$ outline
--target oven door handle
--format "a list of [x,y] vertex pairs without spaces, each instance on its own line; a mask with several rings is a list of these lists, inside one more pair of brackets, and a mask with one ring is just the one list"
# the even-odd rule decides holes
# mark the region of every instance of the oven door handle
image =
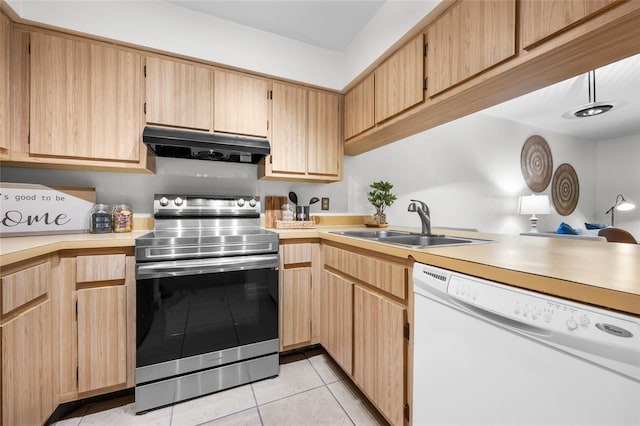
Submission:
[[218,273],[237,271],[264,269],[278,269],[279,261],[279,255],[276,253],[265,255],[243,256],[185,260],[142,263],[136,265],[136,279],[149,279],[165,277]]

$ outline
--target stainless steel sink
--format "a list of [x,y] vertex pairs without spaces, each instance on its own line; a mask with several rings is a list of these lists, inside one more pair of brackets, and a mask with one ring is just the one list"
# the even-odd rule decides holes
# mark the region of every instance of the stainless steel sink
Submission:
[[456,237],[443,235],[425,235],[400,231],[336,231],[330,233],[351,237],[363,239],[413,248],[422,248],[477,244],[489,243],[493,241],[480,239]]
[[346,236],[358,238],[369,239],[374,239],[385,238],[394,236],[407,236],[411,235],[409,232],[384,230],[379,230],[377,231],[335,231],[330,233]]

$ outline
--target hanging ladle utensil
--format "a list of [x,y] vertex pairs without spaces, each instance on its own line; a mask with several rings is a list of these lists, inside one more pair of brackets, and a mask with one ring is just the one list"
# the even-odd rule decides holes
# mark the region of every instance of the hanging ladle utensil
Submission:
[[296,192],[290,191],[288,195],[290,201],[294,203],[297,207],[298,201],[298,199],[296,194],[294,193]]

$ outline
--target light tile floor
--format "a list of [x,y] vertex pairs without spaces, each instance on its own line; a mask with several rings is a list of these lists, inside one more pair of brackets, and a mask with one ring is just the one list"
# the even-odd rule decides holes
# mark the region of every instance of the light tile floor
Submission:
[[136,416],[134,410],[133,395],[85,406],[54,425],[60,426],[115,425],[119,426],[138,425],[152,426],[239,425],[265,425],[284,426],[329,425],[333,426],[346,425],[387,425],[384,420],[323,350],[313,350],[285,357],[281,360],[280,373],[278,377],[242,386]]

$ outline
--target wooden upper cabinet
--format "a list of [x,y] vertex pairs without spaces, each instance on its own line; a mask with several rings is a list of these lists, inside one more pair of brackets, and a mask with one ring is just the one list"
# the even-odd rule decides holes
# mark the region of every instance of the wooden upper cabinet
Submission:
[[396,52],[374,71],[375,79],[375,122],[379,123],[402,112],[415,105],[424,101],[424,36],[420,34]]
[[306,122],[307,118],[307,110],[306,105],[307,91],[300,87],[275,83],[273,85],[272,108],[271,149],[271,168],[273,172],[282,172],[292,174],[305,174],[306,170],[307,142]]
[[141,90],[141,56],[130,51],[102,44],[36,33],[31,33],[30,94],[30,154],[35,155],[138,162],[140,155],[142,109]]
[[530,47],[536,43],[565,29],[593,15],[614,3],[618,3],[622,0],[521,0],[520,5],[521,27],[521,34],[522,44],[524,48]]
[[264,80],[237,73],[221,71],[214,71],[214,127],[215,131],[262,137],[266,137],[268,128],[268,110],[267,106],[268,88],[268,83]]
[[348,139],[361,133],[371,128],[375,125],[374,107],[374,74],[372,73],[346,93],[344,100],[345,105],[344,110],[344,138]]
[[4,14],[0,13],[0,157],[6,154],[10,147],[10,109],[10,53],[11,31],[11,24],[9,20]]
[[147,57],[146,62],[145,74],[146,92],[146,123],[209,131],[213,130],[213,71],[206,67],[152,57]]
[[343,153],[339,127],[340,119],[340,100],[337,95],[314,91],[308,91],[307,151],[307,170],[309,174],[321,175],[338,176]]
[[277,83],[273,83],[271,111],[272,116],[270,134],[271,154],[259,167],[260,177],[271,179],[327,182],[340,180],[342,176],[343,152],[343,142],[340,130],[341,117],[340,112],[341,96],[324,91],[308,90],[299,86]]
[[427,36],[428,44],[428,93],[432,96],[473,76],[515,55],[516,51],[516,0],[487,0],[483,1],[463,0],[456,4],[428,28]]

